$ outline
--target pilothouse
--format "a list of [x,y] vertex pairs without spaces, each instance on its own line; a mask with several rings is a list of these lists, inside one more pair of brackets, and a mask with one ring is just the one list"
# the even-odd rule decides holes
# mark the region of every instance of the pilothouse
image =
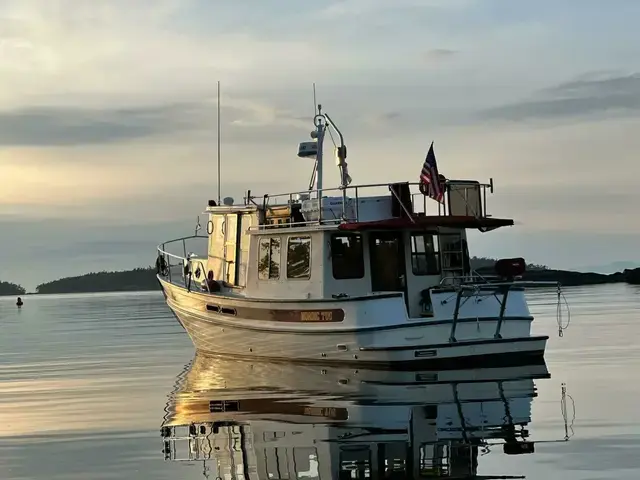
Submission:
[[[300,142],[297,156],[316,160],[307,190],[257,196],[248,191],[241,205],[228,198],[221,204],[211,199],[208,204],[207,236],[196,235],[166,242],[158,247],[157,271],[166,301],[191,338],[197,350],[222,356],[396,367],[425,363],[452,368],[469,363],[526,363],[542,359],[548,336],[531,336],[532,317],[523,291],[530,283],[519,281],[525,266],[523,259],[508,259],[498,262],[495,277],[479,276],[470,265],[467,232],[470,228],[486,232],[515,224],[512,220],[489,216],[486,204],[487,191],[493,193],[493,181],[451,180],[439,174],[432,143],[417,181],[354,185],[348,171],[346,144],[335,122],[318,106],[310,141]],[[329,189],[323,185],[325,135],[333,130],[339,140],[334,149],[340,185]]]

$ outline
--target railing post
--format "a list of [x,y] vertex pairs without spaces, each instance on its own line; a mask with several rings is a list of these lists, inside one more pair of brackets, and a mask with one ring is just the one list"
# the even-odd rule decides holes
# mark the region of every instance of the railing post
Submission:
[[355,221],[358,222],[359,222],[359,203],[358,188],[356,185],[355,189],[356,211],[356,217]]
[[460,306],[463,290],[464,289],[460,288],[457,295],[455,307],[453,316],[453,320],[449,340],[452,343],[457,341],[455,337],[456,330],[459,313]]
[[498,321],[496,329],[494,336],[495,339],[503,338],[500,333],[504,318],[508,296],[510,289],[511,285],[507,285],[502,287],[501,288],[503,294],[503,298],[500,304],[500,309]]
[[483,203],[482,207],[483,213],[483,217],[486,218],[487,216],[486,196],[486,185],[483,185]]
[[455,382],[452,386],[453,388],[454,402],[456,405],[456,407],[461,424],[461,431],[464,443],[468,443],[469,441],[467,430],[467,423],[465,419],[465,416],[459,394],[459,384]]

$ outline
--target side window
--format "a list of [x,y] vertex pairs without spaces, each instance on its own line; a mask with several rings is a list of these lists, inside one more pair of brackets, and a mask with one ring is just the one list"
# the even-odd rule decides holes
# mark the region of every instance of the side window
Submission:
[[414,275],[438,275],[440,272],[439,249],[437,235],[425,233],[413,233],[411,236],[411,257],[412,271]]
[[364,277],[364,264],[362,236],[358,234],[333,234],[331,237],[331,249],[333,277],[336,279],[356,279]]
[[280,263],[281,259],[280,246],[281,242],[279,237],[272,237],[270,238],[261,238],[259,242],[258,278],[262,280],[274,279],[278,279],[280,275]]
[[300,237],[291,237],[288,239],[287,254],[287,278],[294,279],[310,279],[310,265],[311,243],[311,237],[307,236],[302,236]]
[[460,271],[463,267],[463,246],[460,234],[442,234],[440,237],[441,257],[442,269],[448,271]]
[[[349,478],[347,479],[357,478],[364,479],[373,477],[371,470],[372,458],[370,446],[366,445],[355,445],[351,446],[341,446],[338,461],[340,471],[338,478]],[[393,477],[389,474],[389,478],[402,478],[393,474]],[[392,467],[390,464],[387,468]],[[403,475],[404,478],[408,478]]]

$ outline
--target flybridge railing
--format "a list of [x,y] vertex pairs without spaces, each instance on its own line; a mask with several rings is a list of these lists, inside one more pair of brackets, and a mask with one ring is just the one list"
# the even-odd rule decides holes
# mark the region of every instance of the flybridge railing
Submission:
[[[261,197],[252,196],[249,190],[244,203],[252,203],[260,207],[266,212],[270,209],[286,208],[296,203],[312,207],[311,213],[317,211],[317,216],[312,219],[305,218],[301,209],[299,219],[282,223],[266,223],[255,228],[272,228],[286,226],[330,225],[350,221],[362,221],[361,209],[365,207],[363,202],[366,198],[386,196],[397,202],[397,206],[410,218],[413,213],[438,216],[453,215],[466,215],[480,217],[487,217],[486,202],[486,190],[493,192],[493,181],[485,185],[475,181],[449,180],[444,184],[444,203],[437,202],[421,191],[419,182],[407,182],[352,185],[341,187],[307,190],[274,194],[266,194]],[[428,201],[436,208],[427,209]],[[338,194],[331,197],[331,193]],[[322,194],[322,199],[317,198]]]

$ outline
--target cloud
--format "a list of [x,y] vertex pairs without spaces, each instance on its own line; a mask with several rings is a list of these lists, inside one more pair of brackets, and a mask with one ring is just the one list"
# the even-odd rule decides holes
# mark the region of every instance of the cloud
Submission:
[[[1,280],[13,279],[31,289],[40,283],[69,275],[79,275],[92,271],[127,269],[153,264],[155,257],[155,246],[163,240],[191,234],[195,225],[195,218],[185,216],[182,220],[174,221],[134,223],[115,225],[96,218],[81,221],[60,219],[16,219],[0,215],[0,227],[3,232],[3,249],[0,253],[0,260],[3,265]],[[25,268],[25,259],[36,258],[38,268]]]
[[552,228],[532,230],[525,224],[486,233],[470,232],[469,239],[470,253],[474,255],[504,258],[524,256],[528,262],[543,264],[560,269],[577,269],[588,264],[603,264],[620,261],[640,262],[640,257],[637,250],[637,233],[613,233],[604,231],[574,232],[565,229],[557,230]]
[[[53,146],[106,144],[182,132],[192,133],[205,131],[213,132],[217,124],[216,102],[206,98],[201,100],[143,106],[136,106],[107,108],[64,106],[48,106],[26,107],[0,112],[0,146]],[[292,111],[274,106],[264,101],[231,97],[227,97],[221,104],[221,122],[233,129],[225,131],[228,141],[238,135],[237,128],[263,128],[261,140],[278,128],[291,128],[307,130],[311,128],[311,120],[299,117]]]
[[600,191],[600,185],[595,181],[588,184],[559,186],[539,184],[516,186],[510,185],[499,187],[490,202],[503,215],[521,220],[521,225],[531,231],[549,231],[579,233],[590,235],[596,231],[627,235],[640,234],[640,225],[628,220],[636,216],[636,207],[640,202],[640,194],[631,188],[621,189],[617,191]]
[[377,128],[384,127],[388,126],[401,119],[401,113],[397,112],[382,112],[380,113],[373,113],[362,117],[363,123],[372,127]]
[[185,121],[190,110],[188,105],[177,104],[152,107],[137,107],[126,109],[100,109],[65,107],[28,107],[10,111],[0,112],[0,145],[56,146],[67,145],[101,144],[127,140],[174,131],[188,127],[190,123]]
[[[88,106],[99,107],[180,101],[179,92],[202,96],[219,80],[237,90],[256,83],[257,71],[261,82],[283,81],[296,76],[312,76],[332,65],[349,66],[347,56],[323,43],[319,45],[307,36],[289,37],[285,36],[275,37],[248,30],[239,22],[220,25],[220,19],[232,6],[226,5],[205,8],[198,0],[163,0],[150,4],[141,0],[100,0],[88,3],[83,0],[6,0],[0,8],[0,108],[7,109],[54,103],[64,106]],[[212,22],[207,30],[202,29],[193,34],[189,29],[198,14]],[[305,62],[305,69],[300,69],[300,62]]]
[[448,59],[457,54],[459,51],[450,49],[443,48],[434,48],[436,49],[431,49],[425,52],[423,56],[424,60],[429,63]]
[[306,119],[287,109],[280,108],[251,100],[233,99],[225,99],[225,104],[230,104],[232,109],[242,114],[236,116],[230,123],[235,126],[248,127],[281,126],[308,130],[312,127],[311,116]]
[[602,72],[592,76],[586,76],[548,88],[539,91],[532,99],[485,110],[480,112],[480,116],[487,118],[517,121],[533,119],[558,119],[590,116],[608,114],[619,114],[636,115],[640,109],[640,74],[634,74],[623,76],[602,78]]
[[321,12],[326,16],[332,17],[337,16],[358,16],[383,12],[389,10],[422,8],[450,8],[466,6],[474,2],[471,0],[396,0],[392,2],[381,0],[333,0],[329,2],[329,5]]

